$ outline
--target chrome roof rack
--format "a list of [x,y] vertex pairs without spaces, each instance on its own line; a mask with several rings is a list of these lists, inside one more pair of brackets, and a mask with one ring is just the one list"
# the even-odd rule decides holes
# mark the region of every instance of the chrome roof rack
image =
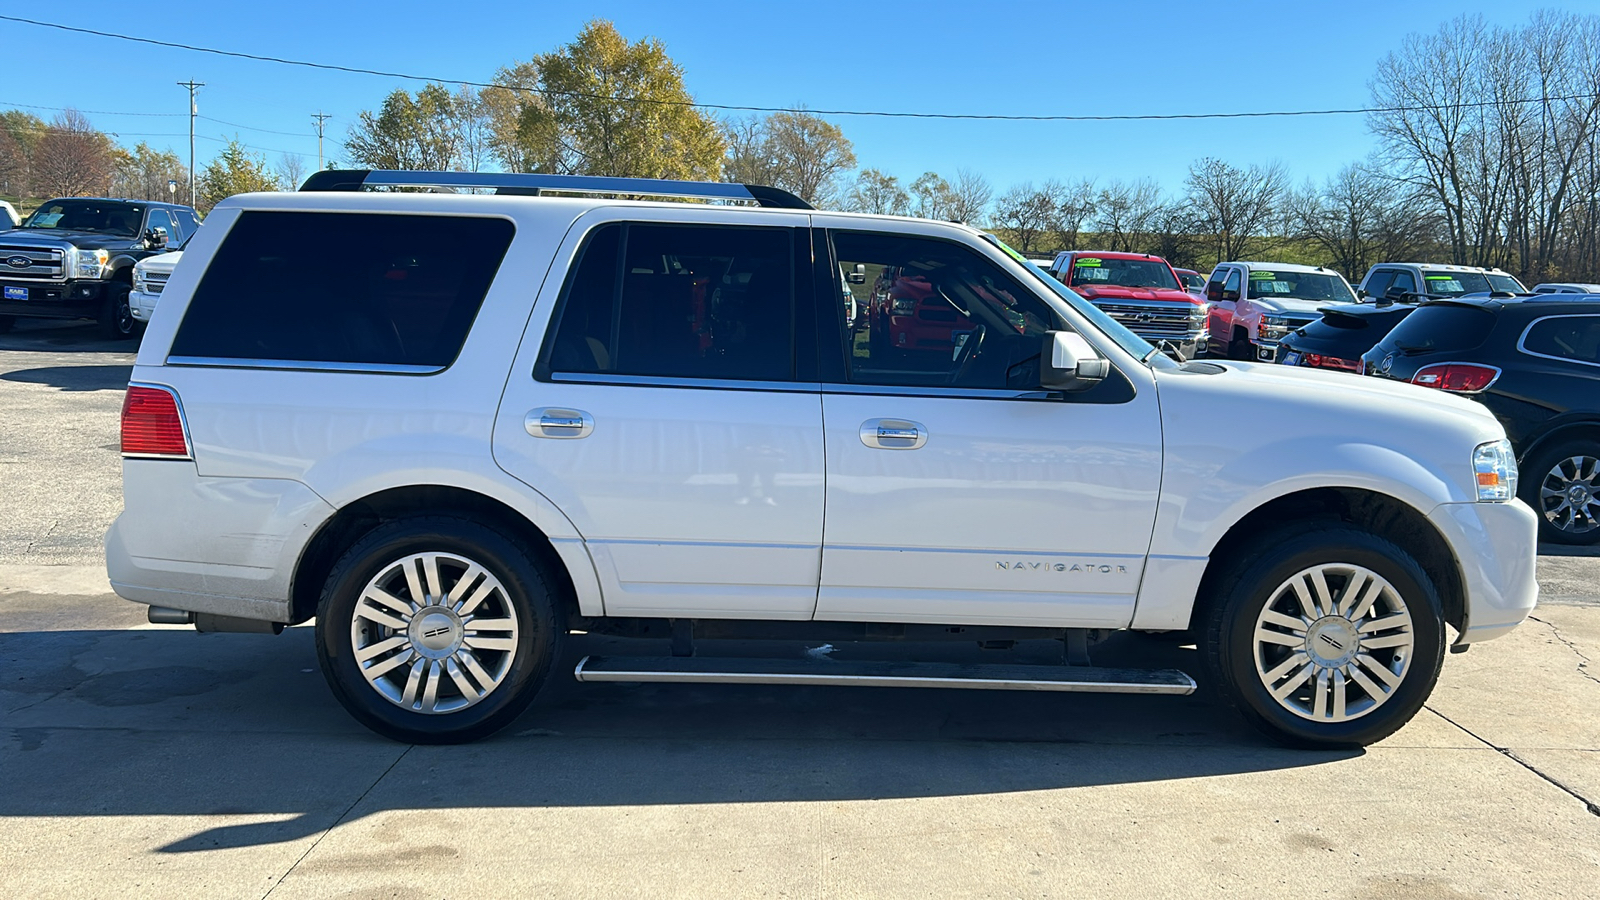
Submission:
[[646,197],[668,197],[755,203],[762,207],[809,210],[815,208],[790,192],[768,186],[731,183],[632,178],[543,174],[376,170],[326,170],[313,173],[301,186],[300,191],[358,191],[368,188],[394,188],[493,189],[497,194],[535,196],[545,193],[622,195]]

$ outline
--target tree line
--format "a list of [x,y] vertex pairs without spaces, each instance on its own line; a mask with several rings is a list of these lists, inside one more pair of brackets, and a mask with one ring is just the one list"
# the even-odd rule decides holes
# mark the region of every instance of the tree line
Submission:
[[[591,21],[569,44],[498,69],[489,87],[428,85],[417,91],[395,90],[376,109],[360,113],[343,142],[348,163],[372,168],[511,171],[762,183],[786,189],[818,207],[959,221],[993,230],[1026,254],[1083,248],[1153,253],[1202,272],[1221,260],[1254,257],[1328,265],[1356,278],[1375,262],[1398,258],[1503,267],[1529,280],[1600,280],[1600,17],[1545,11],[1512,28],[1490,27],[1481,16],[1458,16],[1432,34],[1412,34],[1381,60],[1371,81],[1368,123],[1379,149],[1319,182],[1295,183],[1282,161],[1239,162],[1209,157],[1192,161],[1180,186],[1166,187],[1150,179],[1044,178],[996,188],[974,167],[947,174],[927,171],[910,180],[859,162],[841,127],[803,110],[720,119],[695,106],[679,67],[655,38],[629,42],[606,20]],[[175,180],[182,200],[188,178],[176,156],[141,145],[124,151],[70,110],[49,123],[17,110],[0,115],[0,195],[108,192],[155,199]],[[235,140],[200,174],[199,207],[241,190],[291,188],[305,176],[298,157],[285,156],[275,169]]]

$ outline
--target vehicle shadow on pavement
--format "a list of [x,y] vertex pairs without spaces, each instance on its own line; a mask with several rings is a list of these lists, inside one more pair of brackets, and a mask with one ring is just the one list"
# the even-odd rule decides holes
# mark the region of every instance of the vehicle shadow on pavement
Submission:
[[[499,735],[469,746],[404,746],[371,735],[349,718],[328,693],[317,667],[310,628],[295,628],[280,636],[204,635],[174,630],[23,632],[0,635],[0,817],[196,816],[197,833],[153,849],[177,853],[295,841],[333,826],[393,809],[556,808],[948,797],[1183,779],[1316,766],[1361,755],[1355,752],[1296,752],[1267,744],[1230,711],[1206,698],[850,688],[576,683],[568,673],[584,652],[616,652],[605,640],[575,638],[566,659],[528,713]],[[1182,660],[1194,652],[1159,646],[1152,651]]]
[[69,392],[79,392],[109,390],[121,391],[127,388],[132,372],[132,365],[91,365],[87,366],[56,366],[17,370],[0,373],[0,381],[47,385]]

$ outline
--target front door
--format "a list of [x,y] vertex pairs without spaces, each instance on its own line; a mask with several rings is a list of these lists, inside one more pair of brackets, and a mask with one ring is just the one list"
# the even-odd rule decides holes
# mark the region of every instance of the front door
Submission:
[[1038,295],[1049,288],[1008,272],[988,250],[942,239],[853,231],[843,223],[830,233],[832,260],[824,277],[849,283],[863,312],[852,325],[824,329],[824,354],[837,347],[840,358],[823,396],[827,467],[826,522],[817,619],[1030,625],[1056,627],[1120,627],[1129,623],[1151,537],[1160,481],[1161,441],[1157,400],[1148,372],[1115,372],[1101,385],[1076,396],[1040,392],[1038,358],[1046,332],[1070,327],[1064,315]]
[[[526,349],[507,386],[494,436],[496,462],[559,506],[581,534],[597,569],[607,615],[806,619],[812,615],[818,578],[823,506],[821,409],[813,354],[795,353],[797,298],[812,333],[809,239],[805,215],[725,212],[714,226],[669,220],[675,211],[633,211],[626,222],[603,209],[580,220],[558,259],[578,254],[557,301],[547,284],[528,333],[548,337]],[[555,306],[548,328],[541,312]]]

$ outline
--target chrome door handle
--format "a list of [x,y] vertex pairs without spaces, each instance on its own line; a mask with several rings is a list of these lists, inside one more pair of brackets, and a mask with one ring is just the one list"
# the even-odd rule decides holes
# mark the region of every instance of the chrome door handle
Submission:
[[907,420],[882,418],[868,420],[861,425],[860,438],[863,444],[873,449],[904,450],[913,450],[924,446],[928,437],[927,429],[919,423]]
[[525,429],[531,436],[544,438],[563,439],[573,439],[586,437],[593,431],[594,423],[593,418],[584,411],[566,408],[541,408],[532,410],[525,417]]

